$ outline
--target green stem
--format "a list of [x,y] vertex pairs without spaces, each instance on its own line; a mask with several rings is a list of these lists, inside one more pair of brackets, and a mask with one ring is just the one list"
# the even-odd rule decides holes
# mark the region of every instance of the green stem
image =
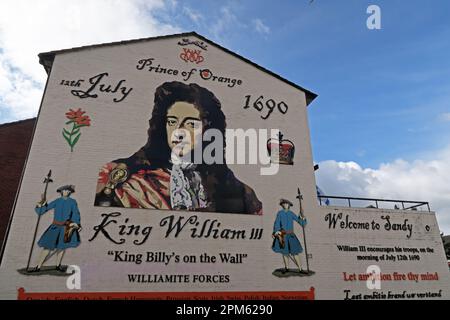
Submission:
[[[77,129],[76,122],[73,122],[73,126],[70,134],[70,140],[72,143],[72,139],[74,130],[76,130]],[[73,147],[75,147],[71,144],[73,143],[70,144],[71,150],[72,153],[73,151]]]

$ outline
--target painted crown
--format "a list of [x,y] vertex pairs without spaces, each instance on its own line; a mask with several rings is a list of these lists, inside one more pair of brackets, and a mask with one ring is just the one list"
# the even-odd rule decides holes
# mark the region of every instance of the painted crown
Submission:
[[[287,139],[283,139],[283,135],[280,131],[277,138],[270,138],[267,142],[267,147],[269,155],[271,158],[271,162],[276,163],[282,164],[293,165],[293,160],[295,151],[295,147],[292,141]],[[279,159],[274,155],[272,151],[278,148],[279,150]]]

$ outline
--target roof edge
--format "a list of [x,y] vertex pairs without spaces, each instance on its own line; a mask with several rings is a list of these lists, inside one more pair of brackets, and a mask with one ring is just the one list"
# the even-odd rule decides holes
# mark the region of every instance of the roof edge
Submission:
[[222,50],[231,55],[257,68],[262,71],[267,73],[276,78],[304,92],[306,97],[306,104],[307,106],[319,95],[298,85],[267,69],[244,57],[208,39],[194,31],[188,32],[175,34],[151,37],[134,39],[107,43],[97,44],[58,50],[40,53],[38,54],[39,62],[44,68],[48,75],[53,65],[55,55],[63,53],[98,48],[108,46],[121,45],[135,43],[143,41],[166,39],[178,37],[183,37],[194,36],[199,38],[211,45]]
[[2,123],[0,124],[0,128],[5,128],[5,127],[17,125],[26,122],[34,121],[38,118],[35,117],[32,117],[32,118],[23,119],[10,122]]

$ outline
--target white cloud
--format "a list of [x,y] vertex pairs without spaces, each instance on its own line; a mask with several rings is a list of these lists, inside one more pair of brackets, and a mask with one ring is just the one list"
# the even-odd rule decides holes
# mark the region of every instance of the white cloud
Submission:
[[[243,16],[241,6],[235,2],[231,3],[230,2],[220,8],[218,14],[216,14],[214,19],[201,18],[205,23],[202,25],[206,28],[213,38],[220,42],[226,42],[230,33],[255,31],[263,35],[266,35],[270,33],[270,29],[260,18],[251,19],[246,16]],[[212,23],[208,22],[212,19]]]
[[[29,118],[35,116],[41,99],[43,86],[29,77],[19,70],[14,70],[4,57],[4,56],[0,54],[0,120],[10,121],[13,120]],[[2,105],[7,106],[9,107],[2,107]]]
[[176,5],[175,1],[164,2],[163,0],[131,0],[127,1],[111,0],[98,0],[94,1],[86,0],[42,0],[38,1],[20,0],[1,0],[0,6],[0,122],[6,113],[10,115],[10,120],[19,119],[36,115],[46,77],[44,70],[38,62],[37,54],[41,52],[78,46],[165,34],[179,32],[176,26],[162,23],[155,17],[155,10],[173,10]]
[[435,153],[426,160],[418,160],[410,162],[399,159],[390,163],[382,164],[378,169],[363,168],[355,162],[337,162],[333,160],[320,162],[320,168],[316,174],[317,183],[326,195],[332,195],[392,199],[426,201],[430,203],[431,208],[436,214],[441,231],[450,234],[450,146]]
[[240,21],[235,13],[234,14],[235,9],[230,6],[224,6],[220,8],[218,18],[208,27],[214,38],[215,38],[223,42],[226,34],[229,33],[231,28],[235,28],[239,29],[240,28],[245,27],[245,24]]
[[258,19],[253,19],[252,22],[255,29],[258,33],[265,34],[269,34],[270,32],[270,28],[266,25],[264,24],[262,20],[257,18]]
[[183,11],[194,23],[199,24],[200,21],[203,20],[204,17],[203,16],[200,12],[196,11],[189,7],[185,6],[184,8],[183,6]]

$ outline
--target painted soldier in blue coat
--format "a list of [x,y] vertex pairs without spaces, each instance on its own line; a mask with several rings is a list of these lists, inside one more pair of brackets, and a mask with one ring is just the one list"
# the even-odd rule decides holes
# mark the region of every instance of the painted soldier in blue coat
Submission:
[[80,243],[79,229],[81,229],[80,224],[80,215],[76,200],[70,197],[71,193],[75,192],[75,186],[71,185],[66,185],[56,189],[62,196],[47,204],[46,202],[39,202],[36,207],[35,210],[38,215],[42,215],[50,210],[54,209],[54,215],[53,222],[42,235],[37,245],[42,248],[37,266],[31,271],[38,272],[52,251],[56,251],[57,259],[56,270],[64,272],[61,266],[62,259],[67,248],[76,248]]
[[285,274],[288,270],[289,260],[290,257],[295,263],[299,272],[303,272],[301,266],[300,255],[303,251],[301,244],[294,232],[294,220],[302,226],[305,226],[307,222],[306,219],[293,213],[289,208],[293,205],[289,200],[281,199],[280,204],[283,209],[278,212],[274,223],[273,234],[274,241],[273,242],[272,249],[274,252],[282,254],[285,269],[281,272]]

